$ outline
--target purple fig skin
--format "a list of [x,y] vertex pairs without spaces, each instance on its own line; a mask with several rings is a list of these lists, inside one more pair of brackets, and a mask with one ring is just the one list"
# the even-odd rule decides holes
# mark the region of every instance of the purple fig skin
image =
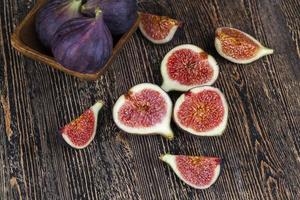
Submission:
[[52,48],[52,52],[56,60],[65,67],[70,70],[78,72],[87,74],[96,72],[105,64],[112,53],[113,45],[113,40],[110,32],[103,20],[101,11],[95,11],[98,13],[95,18],[83,17],[72,19],[66,22],[59,28],[55,34],[51,44]]
[[134,23],[136,20],[138,15],[137,12],[137,4],[136,0],[88,0],[82,7],[81,12],[89,16],[92,16],[96,7],[100,7],[100,8],[103,12],[104,21],[110,30],[113,35],[120,35],[128,31]]
[[39,39],[45,47],[50,48],[52,38],[53,38],[54,34],[60,25],[61,25],[68,20],[78,17],[83,16],[80,12],[81,0],[54,0],[48,2],[41,8],[37,14],[35,22],[36,33],[37,33]]

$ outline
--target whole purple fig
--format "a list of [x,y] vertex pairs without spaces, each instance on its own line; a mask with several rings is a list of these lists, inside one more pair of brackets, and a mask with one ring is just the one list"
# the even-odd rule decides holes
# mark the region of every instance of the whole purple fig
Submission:
[[48,2],[41,8],[37,14],[35,24],[36,31],[40,40],[43,44],[45,47],[50,48],[50,44],[54,34],[59,26],[68,20],[74,18],[82,16],[80,12],[80,8],[82,1],[80,0],[54,0]]
[[98,71],[108,59],[111,56],[113,47],[113,40],[110,32],[103,20],[102,12],[100,9],[96,9],[96,14],[94,18],[87,17],[83,17],[72,19],[62,24],[56,32],[53,39],[51,44],[52,48],[52,52],[56,60],[68,69],[82,73],[94,73]]
[[104,20],[113,35],[119,35],[124,33],[127,32],[137,19],[137,5],[136,0],[88,0],[82,7],[81,9],[82,13],[86,14],[90,16],[94,14],[93,13],[96,7],[100,7],[100,8],[103,12]]

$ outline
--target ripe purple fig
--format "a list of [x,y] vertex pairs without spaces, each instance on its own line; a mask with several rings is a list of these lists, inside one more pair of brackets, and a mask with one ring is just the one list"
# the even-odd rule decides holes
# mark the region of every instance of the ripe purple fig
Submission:
[[214,58],[210,55],[205,52],[200,48],[194,45],[189,44],[185,44],[176,47],[169,51],[164,58],[161,64],[161,72],[163,79],[163,83],[161,87],[167,92],[171,90],[183,91],[187,91],[192,88],[197,86],[208,85],[212,85],[216,80],[218,76],[219,72],[219,68]]
[[102,108],[103,104],[102,100],[98,102],[88,109],[80,116],[68,124],[61,128],[59,132],[59,136],[61,136],[64,141],[72,147],[78,149],[82,149],[86,147],[91,143],[95,136],[97,127],[98,111]]
[[48,2],[41,8],[37,14],[35,24],[36,32],[38,35],[38,37],[42,43],[45,47],[50,48],[51,42],[55,33],[59,26],[70,19],[82,16],[80,12],[80,8],[82,1],[80,0],[54,0]]
[[145,83],[134,86],[128,92],[120,97],[115,104],[113,108],[113,117],[114,121],[118,127],[126,132],[134,134],[145,135],[159,134],[169,139],[173,139],[173,133],[170,127],[171,116],[172,110],[172,102],[170,98],[166,92],[162,90],[159,86],[152,84],[148,83]]
[[228,106],[225,98],[223,94],[219,89],[209,86],[205,86],[201,87],[196,87],[192,89],[186,93],[181,95],[177,100],[174,107],[174,120],[177,125],[184,130],[192,134],[199,136],[218,136],[222,134],[226,128],[227,124],[228,116]]
[[172,40],[177,30],[182,24],[183,23],[177,20],[173,19],[172,19],[166,16],[160,16],[147,13],[140,13],[140,19],[139,28],[144,37],[146,38],[153,43],[158,44],[164,44]]
[[217,157],[193,156],[177,155],[165,154],[160,157],[160,159],[168,164],[173,170],[180,179],[190,186],[196,189],[206,189],[210,187],[216,181],[219,176],[221,169],[221,159]]
[[95,18],[83,17],[72,19],[63,24],[55,34],[52,43],[52,52],[56,60],[60,63],[65,67],[70,70],[82,73],[94,73],[98,71],[107,61],[112,54],[113,44],[113,40],[110,32],[103,20],[102,13],[100,9],[96,9],[96,13]]
[[103,12],[104,21],[110,30],[113,35],[120,35],[128,31],[132,26],[136,20],[138,15],[137,14],[137,5],[136,0],[88,0],[82,7],[81,9],[82,13],[92,16],[96,7],[100,7],[100,8]]
[[250,63],[266,55],[272,54],[274,51],[261,45],[256,39],[246,33],[241,31],[237,29],[227,27],[217,28],[216,32],[215,43],[215,47],[217,51],[221,56],[230,61],[235,63],[244,64]]

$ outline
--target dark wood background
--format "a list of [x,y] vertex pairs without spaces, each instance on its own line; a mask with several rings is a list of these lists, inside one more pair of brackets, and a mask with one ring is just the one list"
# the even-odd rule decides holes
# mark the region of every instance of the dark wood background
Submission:
[[[192,0],[154,1],[139,1],[140,9],[171,16],[185,22],[184,28],[179,31],[173,41],[165,45],[154,45],[144,39],[139,31],[135,33],[108,71],[97,82],[86,82],[54,70],[43,64],[30,60],[16,52],[10,45],[10,34],[34,4],[35,0],[1,0],[0,5],[0,42],[1,46],[0,69],[0,199],[67,199],[221,199],[300,199],[300,24],[300,0],[227,0],[196,1]],[[158,136],[139,137],[126,134],[119,130],[113,123],[111,112],[112,107],[117,98],[135,84],[146,82],[161,84],[160,63],[165,54],[173,47],[185,43],[192,43],[201,47],[215,57],[220,67],[220,75],[215,85],[224,92],[229,103],[230,113],[228,128],[222,137],[208,138],[196,137],[183,132],[173,125],[176,136],[173,141],[168,141]],[[158,159],[159,155],[168,152],[175,154],[208,155],[220,156],[224,161],[223,170],[217,182],[208,190],[195,190],[182,183],[167,166]],[[214,30],[221,26],[231,26],[242,30],[254,36],[265,45],[275,49],[275,54],[261,59],[249,65],[239,65],[228,62],[219,56],[213,46]],[[68,122],[94,103],[98,99],[103,99],[107,104],[100,114],[96,138],[86,150],[79,151],[60,144],[56,136],[57,129]],[[172,92],[171,97],[174,102],[179,93]]]

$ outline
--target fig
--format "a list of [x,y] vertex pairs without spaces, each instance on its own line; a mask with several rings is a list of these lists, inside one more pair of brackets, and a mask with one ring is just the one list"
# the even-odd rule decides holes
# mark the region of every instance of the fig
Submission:
[[163,136],[169,139],[173,139],[173,133],[170,127],[171,116],[172,110],[172,102],[170,98],[167,93],[162,90],[159,86],[153,84],[147,83],[143,83],[133,87],[125,94],[120,97],[116,102],[113,108],[113,117],[114,121],[119,128],[126,132],[133,134],[145,135],[154,134],[158,134]]
[[78,149],[82,149],[88,146],[93,140],[95,136],[97,127],[98,112],[102,108],[103,104],[102,100],[97,102],[91,107],[85,111],[84,111],[82,115],[77,118],[69,123],[59,130],[59,136],[61,136],[64,141],[72,147]]
[[52,52],[56,60],[66,68],[70,70],[86,74],[90,73],[94,73],[98,71],[107,61],[112,54],[113,44],[113,40],[110,32],[103,20],[102,13],[101,9],[96,9],[96,13],[95,18],[83,17],[72,19],[64,23],[55,34],[52,43]]
[[196,87],[185,93],[180,96],[177,100],[174,107],[174,120],[177,125],[184,130],[192,134],[199,136],[216,136],[221,135],[224,131],[227,125],[228,115],[228,106],[225,97],[219,89],[209,86],[205,86],[201,87]]
[[168,164],[173,170],[178,177],[188,185],[194,188],[199,189],[206,189],[210,187],[216,181],[219,176],[221,169],[221,159],[217,157],[194,156],[178,155],[165,154],[160,157],[160,159]]
[[55,0],[51,1],[48,1],[38,12],[35,20],[35,24],[36,32],[38,36],[39,39],[45,47],[50,48],[51,44],[51,41],[55,33],[59,26],[70,19],[82,16],[80,12],[81,0]]
[[172,19],[166,16],[160,16],[147,13],[140,13],[140,19],[139,28],[144,37],[145,37],[150,41],[156,44],[163,44],[168,42],[172,40],[177,30],[182,24],[179,20]]
[[167,53],[163,60],[161,64],[161,72],[163,79],[163,83],[161,87],[167,92],[171,90],[183,91],[187,91],[192,88],[197,86],[208,85],[212,85],[216,80],[218,76],[219,72],[219,68],[214,58],[210,55],[209,55],[200,48],[194,45],[189,44],[185,44],[176,47]]
[[217,51],[221,56],[230,61],[234,63],[243,64],[250,63],[266,55],[273,54],[273,49],[270,49],[263,46],[254,38],[246,33],[241,31],[237,29],[226,27],[221,27],[216,30],[215,37],[215,47]]
[[128,31],[132,26],[137,19],[138,14],[137,13],[137,4],[136,0],[88,0],[83,6],[82,4],[81,12],[90,16],[92,16],[96,7],[100,7],[100,8],[103,12],[103,17],[106,24],[110,30],[113,35],[120,35]]

